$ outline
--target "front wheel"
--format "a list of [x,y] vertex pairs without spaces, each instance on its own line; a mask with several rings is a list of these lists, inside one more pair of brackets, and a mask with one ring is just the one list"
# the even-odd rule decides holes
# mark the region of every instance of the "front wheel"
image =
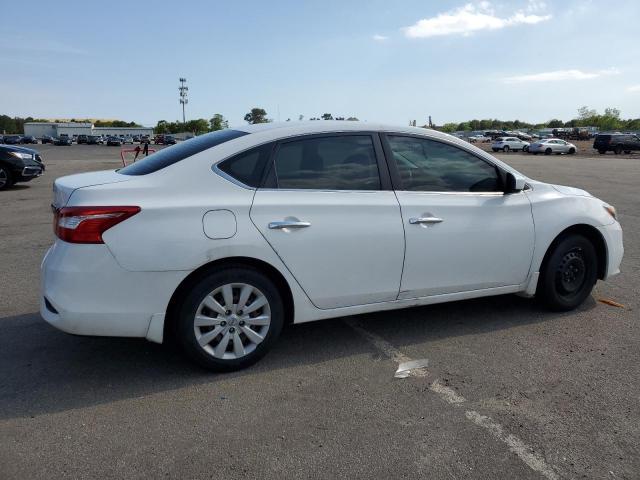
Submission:
[[544,263],[539,278],[536,296],[545,306],[553,310],[564,311],[575,309],[589,296],[597,280],[597,258],[594,246],[588,239],[580,235],[572,234],[561,239],[553,249]]
[[526,146],[526,144],[523,148],[523,152],[528,152],[529,150],[529,146]]
[[568,152],[570,154],[575,154],[575,150],[574,148],[570,148]]
[[0,190],[8,189],[12,186],[14,182],[12,174],[10,170],[5,165],[0,165]]
[[552,149],[551,148],[547,148],[544,153],[546,154],[544,155],[550,155],[552,153]]
[[247,367],[258,361],[267,353],[278,337],[284,324],[284,309],[281,295],[271,280],[257,270],[246,267],[227,267],[210,274],[199,281],[183,298],[179,309],[176,332],[178,342],[185,353],[194,361],[207,369],[215,371],[233,371]]
[[509,153],[510,147],[507,145],[505,145],[503,148],[503,152],[507,153],[508,151]]

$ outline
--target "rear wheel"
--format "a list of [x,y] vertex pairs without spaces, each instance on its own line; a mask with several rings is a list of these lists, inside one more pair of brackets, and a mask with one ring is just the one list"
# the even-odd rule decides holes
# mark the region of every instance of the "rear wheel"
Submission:
[[523,152],[528,152],[529,148],[530,147],[526,145],[524,146],[523,147]]
[[616,154],[622,154],[623,150],[623,147],[619,145],[615,147],[614,152]]
[[3,190],[9,188],[13,185],[14,181],[11,171],[5,165],[0,165],[0,190]]
[[503,152],[509,152],[510,148],[508,145],[505,145],[503,148]]
[[597,280],[597,258],[594,246],[588,239],[580,235],[572,234],[561,239],[555,246],[546,259],[540,274],[536,296],[545,306],[553,310],[563,311],[572,310],[581,304],[590,294]]
[[233,371],[252,365],[265,355],[277,339],[284,323],[284,308],[280,294],[270,279],[258,271],[247,267],[228,267],[215,272],[200,280],[185,296],[180,303],[176,332],[178,342],[185,353],[193,360],[205,368],[215,371]]
[[546,154],[544,155],[550,155],[552,153],[552,149],[551,148],[547,148],[544,153]]

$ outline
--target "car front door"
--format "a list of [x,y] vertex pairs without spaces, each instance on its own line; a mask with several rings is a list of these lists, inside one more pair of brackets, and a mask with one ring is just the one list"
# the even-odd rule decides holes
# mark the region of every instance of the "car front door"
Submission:
[[269,173],[264,187],[257,190],[250,213],[252,221],[295,278],[317,308],[326,309],[395,300],[399,292],[404,253],[404,233],[399,204],[392,189],[379,138],[376,134],[364,133],[313,135],[281,141],[273,154]]
[[527,278],[534,248],[534,228],[530,202],[524,192],[503,194],[501,172],[487,160],[457,146],[423,137],[387,134],[383,138],[385,152],[389,162],[397,197],[400,203],[406,236],[406,252],[399,299],[521,285]]

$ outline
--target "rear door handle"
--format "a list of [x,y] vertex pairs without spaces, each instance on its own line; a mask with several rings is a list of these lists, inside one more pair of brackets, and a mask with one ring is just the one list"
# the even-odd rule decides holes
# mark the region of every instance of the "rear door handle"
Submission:
[[311,222],[299,221],[275,221],[268,224],[268,229],[296,229],[305,228],[311,226]]
[[416,218],[410,218],[409,221],[410,224],[433,224],[440,223],[444,221],[442,218],[436,217],[418,217]]

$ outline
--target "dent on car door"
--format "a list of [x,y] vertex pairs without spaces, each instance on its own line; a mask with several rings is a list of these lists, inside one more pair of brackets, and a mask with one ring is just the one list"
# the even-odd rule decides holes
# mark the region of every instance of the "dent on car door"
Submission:
[[499,287],[522,285],[528,276],[534,245],[534,227],[529,199],[524,193],[503,194],[500,172],[494,165],[461,148],[442,142],[419,137],[387,134],[385,138],[385,147],[402,213],[406,236],[406,254],[399,298],[410,298]]
[[253,222],[293,275],[314,304],[319,308],[325,309],[396,300],[399,291],[404,253],[404,235],[399,205],[394,193],[391,189],[386,168],[381,168],[382,155],[378,136],[366,133],[332,135],[313,135],[280,142],[274,153],[266,186],[257,190],[250,214]]

